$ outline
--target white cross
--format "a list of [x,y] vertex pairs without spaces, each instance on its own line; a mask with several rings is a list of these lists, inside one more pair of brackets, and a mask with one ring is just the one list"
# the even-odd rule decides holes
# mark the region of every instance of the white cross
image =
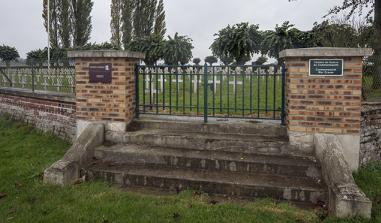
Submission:
[[221,81],[219,80],[214,79],[216,80],[212,81],[214,80],[210,80],[209,79],[208,84],[214,84],[213,89],[214,92],[216,92],[217,86],[217,84],[221,84]]
[[[202,82],[201,78],[200,76],[197,82],[197,75],[195,75],[192,81],[194,93],[198,93],[197,92],[199,86]],[[198,85],[197,83],[198,81]]]
[[178,79],[175,78],[177,77],[172,78],[172,82],[174,83],[178,82],[179,83],[183,83],[183,81],[182,76],[178,76]]
[[234,76],[234,80],[233,81],[229,81],[229,85],[233,85],[233,91],[235,91],[236,85],[243,85],[243,81],[236,81],[236,76]]
[[[151,89],[152,93],[154,90],[156,93],[156,85],[155,87],[156,82],[155,77],[152,77],[151,81],[150,82],[150,77],[148,76],[146,76],[145,81],[146,82],[145,87],[146,93],[149,93],[149,87],[151,83]],[[159,91],[162,92],[164,87],[164,79],[163,75],[160,75],[159,79],[156,81],[160,82],[160,87]]]

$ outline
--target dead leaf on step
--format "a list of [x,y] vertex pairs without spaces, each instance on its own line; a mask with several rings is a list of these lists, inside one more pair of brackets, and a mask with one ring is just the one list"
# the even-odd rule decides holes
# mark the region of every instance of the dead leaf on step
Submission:
[[7,195],[5,193],[1,193],[0,191],[0,199],[5,198]]

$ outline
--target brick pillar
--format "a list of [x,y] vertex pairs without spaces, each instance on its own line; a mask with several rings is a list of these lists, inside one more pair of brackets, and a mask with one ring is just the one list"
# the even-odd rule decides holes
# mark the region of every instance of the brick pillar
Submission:
[[[296,145],[301,149],[312,153],[314,148],[313,142],[316,133],[328,134],[334,134],[338,136],[344,148],[343,152],[345,157],[352,169],[357,169],[359,164],[361,108],[362,70],[363,63],[362,62],[364,56],[368,56],[372,54],[372,49],[326,48],[310,48],[308,49],[293,49],[282,51],[280,55],[285,61],[287,70],[286,79],[286,121],[291,144]],[[343,70],[338,69],[342,63]],[[313,68],[311,75],[309,68]]]
[[144,58],[144,54],[125,51],[102,50],[100,51],[72,51],[67,54],[71,58],[75,58],[76,102],[77,136],[81,133],[84,128],[91,122],[102,122],[106,124],[106,129],[114,131],[125,131],[126,125],[133,118],[135,109],[135,81],[134,66],[139,60]]

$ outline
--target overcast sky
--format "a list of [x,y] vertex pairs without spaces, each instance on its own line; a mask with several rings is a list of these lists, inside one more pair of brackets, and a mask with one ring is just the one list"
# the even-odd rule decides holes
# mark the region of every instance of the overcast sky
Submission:
[[[313,23],[322,20],[322,16],[326,14],[329,9],[335,5],[340,4],[343,0],[299,0],[291,3],[286,0],[164,0],[166,13],[167,33],[172,36],[176,31],[183,35],[187,35],[193,39],[194,48],[193,53],[194,57],[198,57],[203,58],[210,54],[209,47],[214,38],[213,34],[229,24],[233,24],[241,22],[247,22],[258,24],[261,29],[273,29],[276,24],[280,24],[284,21],[289,21],[297,26],[299,29],[306,30],[311,28]],[[47,36],[43,26],[42,13],[42,0],[0,0],[0,44],[5,44],[15,46],[19,51],[23,58],[28,51],[46,46]],[[94,8],[92,13],[93,25],[92,42],[104,42],[110,39],[110,0],[94,0]]]

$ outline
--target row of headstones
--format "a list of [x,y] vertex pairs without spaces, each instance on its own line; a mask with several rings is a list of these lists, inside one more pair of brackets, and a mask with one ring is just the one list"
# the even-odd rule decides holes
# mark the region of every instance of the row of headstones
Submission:
[[[145,77],[145,92],[147,93],[159,91],[159,92],[163,92],[164,90],[164,83],[168,82],[167,78],[162,75],[160,75],[157,81],[158,82],[160,87],[156,88],[155,84],[156,82],[153,77],[151,79],[148,75],[146,76]],[[193,80],[191,80],[193,88],[194,93],[196,93],[203,82],[202,78],[195,76],[194,75]],[[213,80],[208,80],[208,85],[212,85],[211,90],[215,91],[216,92],[217,88],[218,87],[216,86],[221,84],[221,78],[215,77],[215,79]],[[229,85],[233,85],[233,91],[235,91],[236,86],[239,85],[243,85],[243,81],[241,81],[237,80],[235,76],[234,76],[232,81],[229,80]],[[173,84],[174,83],[183,83],[183,80],[181,76],[178,76],[178,78],[172,79]],[[223,81],[225,81],[227,77],[223,75]],[[276,78],[278,81],[280,78],[278,75]],[[188,79],[190,80],[191,77],[189,75]],[[177,88],[179,88],[179,85],[177,85]],[[263,79],[266,77],[262,77]],[[151,85],[151,89],[150,91],[150,87]]]
[[[64,78],[66,78],[69,86],[74,86],[74,77],[69,75],[65,76],[49,75],[38,74],[36,75],[35,76],[35,84],[39,83],[38,84],[43,87],[44,90],[48,90],[49,87],[56,87],[57,91],[60,92],[64,86],[63,84],[64,80]],[[13,86],[21,87],[22,88],[26,88],[31,82],[32,75],[31,74],[23,73],[18,73],[14,74],[8,74],[10,79],[12,82]],[[5,86],[9,83],[7,79],[3,77],[2,78],[3,86]]]
[[[254,68],[248,67],[245,69],[238,67],[234,69],[232,67],[228,68],[221,68],[217,67],[213,68],[208,68],[208,74],[227,75],[236,75],[234,74],[240,75],[244,74],[251,75],[249,74],[264,75],[268,75],[275,72],[279,71],[279,69],[277,69],[273,66],[269,66],[271,67],[262,67]],[[166,67],[164,68],[148,68],[142,69],[141,68],[140,73],[144,73],[148,74],[148,73],[161,75],[162,74],[171,74],[175,75],[176,73],[180,75],[184,73],[190,74],[191,73],[195,75],[204,73],[204,69],[196,68],[189,67],[184,69],[180,68],[172,68],[170,69]]]

